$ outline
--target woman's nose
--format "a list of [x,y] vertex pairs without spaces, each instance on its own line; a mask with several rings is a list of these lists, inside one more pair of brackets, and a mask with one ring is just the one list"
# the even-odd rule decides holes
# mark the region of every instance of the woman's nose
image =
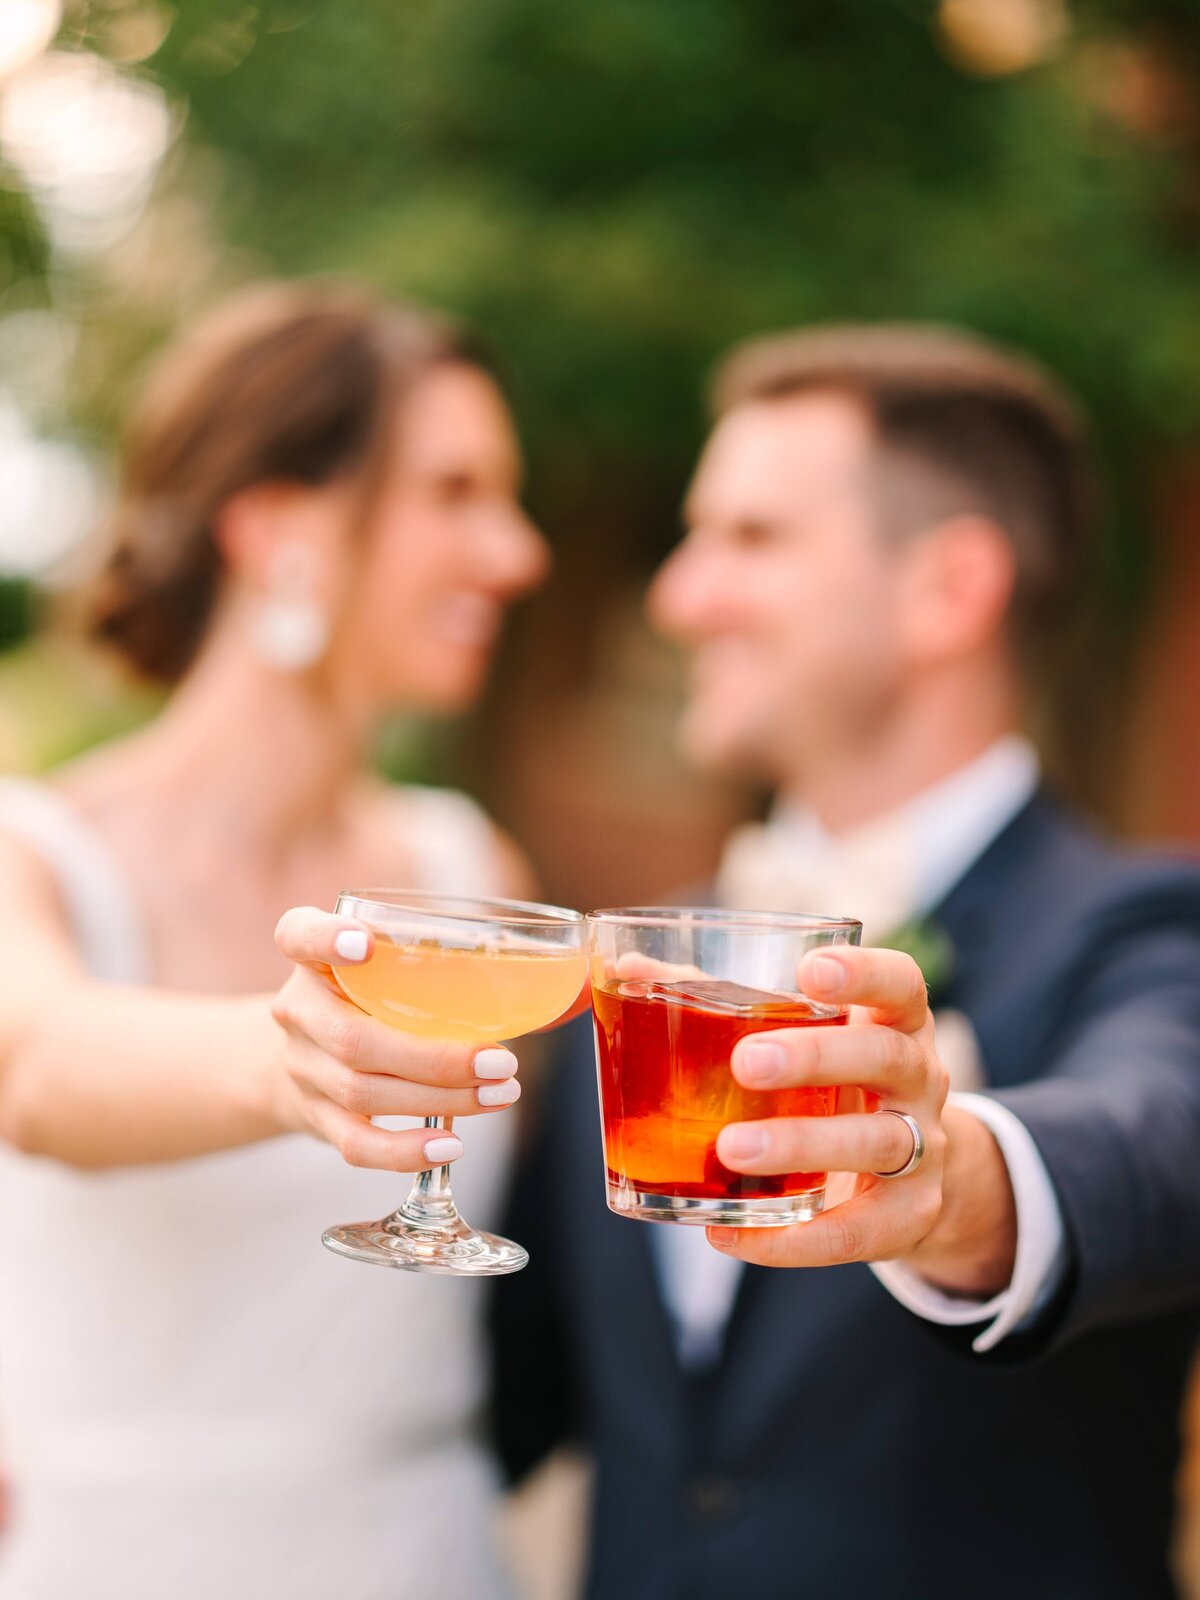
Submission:
[[518,507],[497,519],[489,543],[489,573],[492,581],[503,593],[515,596],[538,586],[546,579],[552,564],[551,552],[543,536],[523,510]]

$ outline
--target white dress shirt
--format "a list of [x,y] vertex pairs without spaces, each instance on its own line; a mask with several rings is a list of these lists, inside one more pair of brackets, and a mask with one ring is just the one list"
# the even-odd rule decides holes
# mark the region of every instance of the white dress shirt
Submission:
[[[812,814],[780,806],[766,824],[740,829],[731,837],[718,877],[722,903],[769,909],[807,909],[861,917],[867,944],[933,909],[1033,795],[1040,774],[1036,754],[1027,740],[1011,735],[994,743],[977,759],[887,815],[847,835],[829,836]],[[989,1351],[1044,1304],[1060,1282],[1065,1263],[1065,1231],[1056,1195],[1036,1145],[1017,1115],[985,1095],[956,1092],[949,1098],[977,1116],[994,1134],[1008,1167],[1015,1199],[1018,1236],[1013,1276],[1007,1288],[987,1301],[951,1295],[932,1286],[912,1268],[898,1262],[874,1264],[871,1269],[893,1296],[916,1314],[942,1325],[987,1324],[972,1343],[977,1352]],[[701,1229],[665,1226],[653,1229],[653,1242],[665,1299],[674,1321],[680,1355],[686,1365],[703,1366],[717,1355],[737,1290],[742,1263],[710,1248]],[[964,1018],[952,1017],[956,1041],[966,1029]],[[959,1080],[971,1081],[974,1062]]]

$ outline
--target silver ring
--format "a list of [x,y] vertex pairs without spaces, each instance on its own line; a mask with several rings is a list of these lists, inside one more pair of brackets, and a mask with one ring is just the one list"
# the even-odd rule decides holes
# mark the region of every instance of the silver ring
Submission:
[[926,1148],[925,1141],[920,1125],[912,1116],[893,1108],[883,1108],[878,1114],[888,1114],[898,1118],[908,1127],[913,1139],[913,1149],[906,1163],[898,1169],[888,1172],[875,1172],[871,1175],[881,1178],[900,1178],[911,1174],[920,1164],[924,1157]]

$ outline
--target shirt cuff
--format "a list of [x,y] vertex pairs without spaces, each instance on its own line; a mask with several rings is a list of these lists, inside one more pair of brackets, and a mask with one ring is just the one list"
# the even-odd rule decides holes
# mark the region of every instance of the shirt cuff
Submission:
[[892,1295],[910,1311],[928,1321],[945,1326],[964,1326],[986,1321],[991,1324],[972,1341],[977,1354],[993,1350],[1007,1335],[1033,1318],[1045,1306],[1063,1280],[1067,1255],[1066,1233],[1057,1197],[1038,1148],[1022,1121],[1008,1108],[982,1094],[952,1093],[948,1102],[971,1113],[993,1133],[1008,1168],[1016,1207],[1017,1239],[1013,1275],[1007,1288],[986,1301],[948,1293],[928,1283],[916,1270],[902,1262],[873,1263],[871,1270]]

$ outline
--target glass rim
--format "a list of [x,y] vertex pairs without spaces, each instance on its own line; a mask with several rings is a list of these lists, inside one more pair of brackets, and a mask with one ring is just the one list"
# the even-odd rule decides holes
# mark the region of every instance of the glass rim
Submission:
[[821,932],[862,930],[862,921],[856,918],[803,912],[783,912],[744,910],[707,906],[637,906],[633,907],[596,909],[587,913],[587,923],[634,927],[676,927],[686,920],[712,927],[761,931]]
[[382,912],[408,912],[459,922],[486,923],[528,928],[569,927],[583,924],[586,920],[583,912],[550,904],[487,896],[461,896],[440,894],[436,891],[378,888],[344,889],[338,894],[338,909],[342,914],[356,915],[343,908],[343,901],[352,901],[363,907],[376,907]]

